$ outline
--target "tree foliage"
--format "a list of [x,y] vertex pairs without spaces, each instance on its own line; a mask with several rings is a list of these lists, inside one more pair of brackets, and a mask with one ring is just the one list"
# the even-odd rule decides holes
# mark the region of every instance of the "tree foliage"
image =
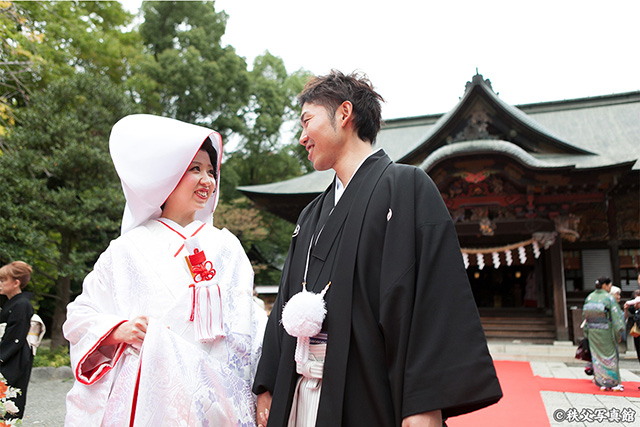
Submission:
[[278,284],[280,272],[278,268],[283,264],[290,238],[292,225],[286,221],[266,212],[260,212],[255,216],[251,213],[256,208],[245,198],[237,199],[242,196],[234,189],[240,185],[252,185],[268,183],[298,176],[305,172],[297,147],[300,144],[283,142],[282,129],[286,122],[294,120],[298,114],[295,105],[295,98],[303,86],[308,74],[303,72],[288,74],[281,59],[267,52],[255,59],[250,76],[250,99],[243,112],[244,130],[237,138],[238,145],[235,151],[229,155],[224,165],[226,170],[222,175],[222,205],[230,203],[228,215],[240,218],[261,228],[268,230],[268,236],[260,239],[241,239],[254,264],[256,283]]
[[0,117],[4,109],[5,125],[11,125],[12,110],[26,106],[32,93],[43,88],[59,78],[72,75],[80,71],[106,75],[114,82],[119,82],[129,73],[130,64],[122,58],[135,57],[136,48],[139,38],[136,32],[124,31],[125,26],[129,25],[133,16],[123,10],[121,4],[115,1],[98,2],[86,1],[40,2],[11,2],[1,1],[0,6],[0,74],[3,84],[0,88]]
[[111,239],[117,236],[124,203],[119,183],[108,153],[108,137],[112,124],[125,115],[135,111],[135,107],[118,87],[105,77],[82,73],[55,81],[44,91],[33,95],[30,107],[16,111],[16,123],[7,140],[8,149],[0,158],[0,193],[4,195],[0,210],[0,229],[9,231],[0,234],[0,258],[4,262],[16,259],[24,259],[34,264],[37,274],[33,279],[41,292],[49,292],[55,301],[52,328],[54,344],[62,344],[61,327],[72,290],[78,293],[82,279]]
[[140,26],[140,34],[147,53],[136,69],[140,75],[147,76],[146,85],[132,86],[147,111],[170,116],[183,121],[211,126],[226,137],[232,132],[242,131],[243,123],[240,114],[249,97],[249,76],[244,59],[238,56],[232,47],[222,47],[220,41],[226,26],[227,15],[222,12],[215,12],[213,2],[148,2],[142,4],[144,21]]
[[256,284],[278,284],[280,276],[280,268],[284,262],[291,234],[291,224],[271,214],[260,211],[245,197],[239,197],[224,203],[220,203],[215,213],[214,220],[214,225],[219,228],[226,228],[239,238],[251,261],[254,271]]
[[229,164],[233,166],[243,178],[241,184],[246,185],[261,184],[298,176],[305,171],[295,149],[298,144],[280,143],[281,136],[280,132],[286,120],[294,120],[298,114],[294,104],[296,95],[300,92],[308,75],[302,72],[294,73],[288,76],[282,60],[267,52],[255,60],[251,74],[252,80],[251,99],[244,113],[247,129],[239,149],[235,151]]
[[25,44],[31,44],[39,38],[26,27],[27,19],[14,3],[1,1],[0,6],[0,80],[2,84],[0,88],[0,139],[5,135],[7,127],[11,126],[15,123],[13,115],[13,108],[18,105],[25,105],[30,93],[30,87],[29,82],[34,80],[34,69],[40,61],[39,56],[25,48]]
[[123,30],[129,24],[133,17],[123,9],[119,2],[113,1],[98,2],[94,1],[63,1],[61,2],[17,2],[31,18],[33,33],[41,35],[41,42],[32,46],[46,61],[46,68],[39,70],[39,75],[45,85],[62,76],[67,76],[80,71],[105,75],[114,81],[120,81],[127,72],[126,62],[122,59],[128,50],[125,46],[131,43],[132,34]]

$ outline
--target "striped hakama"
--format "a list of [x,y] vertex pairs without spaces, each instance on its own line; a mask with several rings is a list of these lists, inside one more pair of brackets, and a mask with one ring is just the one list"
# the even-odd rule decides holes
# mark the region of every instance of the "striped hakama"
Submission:
[[297,381],[292,406],[288,423],[288,427],[315,427],[322,386],[322,380],[326,350],[327,333],[321,333],[310,339],[309,359],[305,364],[297,363],[296,370],[301,376]]

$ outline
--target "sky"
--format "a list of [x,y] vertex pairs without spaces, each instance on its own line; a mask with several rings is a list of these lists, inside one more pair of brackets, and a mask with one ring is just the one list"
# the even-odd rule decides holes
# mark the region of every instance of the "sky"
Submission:
[[[383,119],[445,113],[454,107],[464,93],[465,84],[478,72],[491,81],[493,89],[506,102],[513,105],[587,97],[640,90],[640,0],[593,1],[555,0],[521,1],[507,0],[392,0],[216,0],[216,11],[224,10],[229,16],[223,44],[233,46],[251,67],[254,58],[268,50],[271,54],[282,58],[289,73],[301,69],[317,74],[326,74],[333,68],[348,73],[356,70],[366,73],[386,102],[383,106]],[[136,11],[141,0],[121,0],[128,10]]]

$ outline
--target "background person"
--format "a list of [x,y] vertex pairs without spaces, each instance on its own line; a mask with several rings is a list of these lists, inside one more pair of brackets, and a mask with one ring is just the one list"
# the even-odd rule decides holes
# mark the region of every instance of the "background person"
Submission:
[[[618,287],[614,285],[612,285],[609,293],[613,296],[617,304],[620,305],[621,297],[621,288]],[[618,344],[618,347],[619,353],[625,354],[627,350],[626,338],[627,340],[627,335],[626,330],[621,340]],[[625,314],[624,310],[623,309],[623,314]]]
[[[442,426],[442,419],[485,407],[500,400],[501,393],[467,277],[454,226],[436,186],[420,168],[394,164],[382,150],[373,151],[372,145],[380,128],[381,98],[364,75],[335,72],[310,80],[300,96],[302,132],[300,140],[316,170],[335,170],[335,178],[330,187],[304,209],[299,216],[283,271],[278,295],[269,319],[254,389],[258,397],[258,423],[273,426],[387,427],[405,425]],[[305,288],[312,293],[326,292],[326,319],[309,319],[301,330],[318,320],[319,332],[315,335],[290,336],[304,331],[283,328],[283,306]]]
[[618,287],[614,285],[611,286],[610,294],[614,297],[615,301],[619,304],[621,300],[621,288]]
[[618,344],[624,336],[625,332],[624,316],[618,304],[610,293],[612,282],[610,278],[602,277],[595,282],[595,290],[588,295],[583,306],[583,317],[586,321],[584,332],[585,336],[589,341],[589,346],[592,357],[594,376],[594,383],[603,390],[623,391],[623,387],[620,376],[619,363]]
[[[640,328],[640,289],[636,289],[633,293],[633,299],[625,303],[626,329],[627,337],[629,335],[634,324]],[[640,362],[640,336],[634,336],[633,340],[638,361]]]
[[68,318],[63,328],[65,336],[71,343],[71,359],[76,381],[67,398],[66,426],[131,425],[167,426],[190,425],[253,425],[255,418],[255,398],[250,389],[260,350],[266,315],[253,301],[253,269],[238,239],[229,232],[212,227],[213,212],[218,201],[222,142],[218,134],[208,129],[166,118],[147,115],[134,115],[123,118],[114,126],[110,136],[110,151],[117,172],[121,179],[126,200],[121,236],[110,244],[83,283],[83,292],[68,308]]
[[32,267],[23,261],[15,261],[0,268],[0,294],[7,296],[8,300],[4,305],[0,314],[0,323],[6,324],[0,343],[0,371],[6,380],[8,385],[20,390],[21,394],[12,399],[19,411],[17,414],[6,413],[5,419],[23,418],[29,381],[33,362],[33,354],[27,338],[31,325],[31,321],[34,311],[30,301],[32,294],[22,291],[31,279]]

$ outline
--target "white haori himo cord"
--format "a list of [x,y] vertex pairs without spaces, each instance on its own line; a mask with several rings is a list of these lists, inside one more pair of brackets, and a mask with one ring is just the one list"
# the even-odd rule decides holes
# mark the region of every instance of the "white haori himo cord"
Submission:
[[201,342],[209,342],[221,337],[225,336],[223,324],[221,290],[216,276],[216,272],[213,268],[211,262],[206,260],[204,252],[199,249],[200,247],[197,235],[185,240],[185,247],[189,254],[187,261],[189,268],[195,282],[189,286],[192,287],[192,307],[189,319],[194,322],[195,338]]
[[296,294],[285,304],[282,314],[282,323],[284,328],[289,335],[297,338],[295,358],[296,363],[304,364],[308,361],[309,353],[310,338],[321,332],[323,322],[327,312],[324,297],[331,283],[330,281],[319,294],[307,291],[306,286],[306,281],[310,254],[313,243],[312,237],[307,259],[302,286],[302,291]]

